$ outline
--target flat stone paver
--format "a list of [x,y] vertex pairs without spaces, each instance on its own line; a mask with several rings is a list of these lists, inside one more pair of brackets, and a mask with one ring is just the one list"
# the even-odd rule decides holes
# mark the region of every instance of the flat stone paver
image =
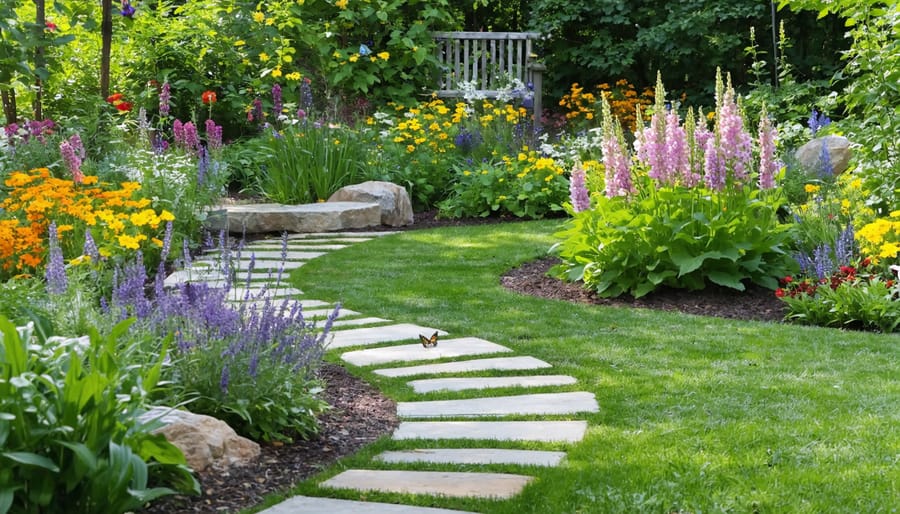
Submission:
[[217,267],[201,265],[202,266],[195,266],[190,269],[184,269],[175,271],[169,275],[164,280],[164,287],[170,288],[182,283],[224,283],[226,277],[222,273]]
[[374,370],[376,374],[389,377],[399,377],[426,374],[454,373],[490,370],[527,370],[553,367],[550,364],[530,356],[521,356],[519,357],[506,357],[470,360],[395,368],[389,368]]
[[[348,352],[341,355],[341,359],[350,364],[358,366],[366,366],[398,361],[418,361],[507,352],[511,352],[511,349],[485,340],[473,337],[439,340],[437,346],[424,347],[421,343],[368,349]],[[430,336],[433,332],[429,332],[422,335]]]
[[468,417],[518,415],[548,415],[571,414],[585,412],[599,412],[599,407],[593,393],[585,392],[565,392],[561,393],[546,393],[466,399],[407,402],[397,402],[397,416],[411,418],[432,417],[448,417],[457,416]]
[[496,498],[503,499],[516,496],[534,477],[512,474],[432,471],[372,470],[360,470],[352,469],[343,472],[321,483],[320,487],[413,494],[424,494],[454,497]]
[[[310,318],[325,318],[333,312],[333,308],[329,309],[312,309],[308,310],[304,309],[303,313],[305,318],[309,319]],[[357,316],[361,313],[348,309],[339,309],[338,318],[339,319],[350,316]],[[305,307],[307,307],[307,300],[304,300],[300,303]],[[325,301],[320,303],[325,304]]]
[[[282,267],[286,270],[296,269],[303,266],[307,261],[286,261],[276,260],[256,259],[254,262],[254,272],[257,273],[266,270],[277,270]],[[249,268],[250,260],[243,260],[243,256],[241,261],[234,261],[233,263],[236,267],[236,271],[238,275],[245,274]]]
[[[333,307],[330,303],[318,300],[310,299],[278,298],[271,300],[272,304],[279,306],[286,300],[288,300],[289,309],[292,306],[294,301],[300,302],[302,308],[305,314],[312,311],[305,310],[321,307],[331,307],[331,309],[327,309],[327,313],[333,312]],[[229,296],[228,303],[232,305],[232,308],[238,309],[242,304],[246,304],[246,309],[250,309],[253,305],[260,309],[264,306],[266,301],[263,299],[244,302],[240,300],[235,300]]]
[[295,496],[274,506],[259,512],[258,514],[393,514],[473,514],[463,511],[426,507],[379,503],[316,497]]
[[[322,252],[326,253],[330,251],[346,248],[350,244],[323,244],[313,240],[307,243],[301,240],[288,241],[288,252]],[[280,240],[262,240],[250,244],[245,247],[244,252],[251,251],[255,252],[260,258],[259,252],[265,252],[275,254],[280,258],[282,248],[282,244]],[[215,253],[218,251],[213,251],[209,253]]]
[[505,464],[543,466],[555,466],[559,464],[566,454],[560,451],[518,450],[512,449],[481,448],[463,448],[459,449],[421,449],[394,451],[387,451],[377,455],[376,459],[386,462],[395,463],[415,463],[419,462],[434,463],[479,465],[477,464]]
[[349,244],[370,241],[373,237],[369,236],[350,237],[349,234],[334,234],[333,236],[326,234],[320,234],[316,235],[312,234],[293,234],[288,236],[288,240],[291,241],[301,240],[307,242],[334,244],[347,243]]
[[316,258],[326,254],[328,252],[300,251],[289,248],[287,254],[282,254],[281,250],[259,250],[253,247],[247,247],[241,254],[241,262],[247,262],[252,255],[257,260],[272,260],[278,262],[282,261],[282,255],[287,261],[300,260],[308,260]]
[[511,441],[558,442],[578,442],[583,438],[588,426],[586,421],[452,421],[412,422],[401,422],[391,437],[395,440],[405,440],[418,439],[429,440],[452,439]]
[[413,324],[404,323],[393,325],[369,328],[360,328],[335,332],[334,337],[327,347],[330,349],[354,346],[367,345],[411,339],[418,339],[419,334],[429,336],[436,331],[441,335],[446,335],[446,332],[429,327],[425,327]]
[[[303,294],[301,290],[294,288],[281,286],[277,288],[253,287],[249,288],[249,300],[264,300],[265,298],[278,299],[289,298],[294,296]],[[248,292],[248,289],[241,286],[232,288],[228,293],[226,298],[235,301],[243,301]]]
[[370,239],[374,237],[380,237],[394,234],[398,231],[356,231],[348,232],[344,231],[326,232],[313,232],[297,234],[289,234],[287,239],[305,239],[328,238],[349,238],[353,241],[357,241],[361,238],[366,239]]
[[571,385],[577,381],[574,377],[563,375],[532,375],[528,376],[488,377],[458,377],[414,380],[406,383],[417,393],[424,393],[436,391],[459,391],[473,389],[485,389],[511,387],[533,387],[548,386]]
[[363,318],[347,319],[334,321],[332,326],[337,328],[351,326],[366,325],[370,325],[382,323],[388,323],[392,322],[391,320],[375,317],[365,317]]

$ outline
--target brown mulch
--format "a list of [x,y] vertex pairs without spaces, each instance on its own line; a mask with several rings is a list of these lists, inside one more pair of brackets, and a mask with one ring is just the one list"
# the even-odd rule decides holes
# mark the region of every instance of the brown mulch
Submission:
[[[203,494],[198,497],[171,497],[158,501],[142,512],[148,514],[174,514],[235,512],[260,503],[266,494],[285,490],[325,468],[340,458],[351,454],[384,435],[391,433],[399,424],[395,404],[367,383],[351,375],[339,365],[325,364],[319,372],[326,385],[322,396],[333,408],[320,418],[319,435],[307,441],[299,440],[292,444],[262,444],[262,457],[255,464],[226,472],[214,471],[199,474]],[[503,286],[519,293],[572,302],[656,309],[744,320],[781,321],[785,313],[783,303],[769,290],[753,287],[744,292],[715,287],[693,292],[664,288],[639,299],[626,298],[604,299],[574,283],[568,283],[546,276],[547,271],[557,262],[555,258],[542,258],[511,270],[500,279]],[[441,220],[431,211],[415,214],[415,223],[404,230],[505,222],[510,220],[499,218],[482,218],[459,220]],[[391,227],[381,227],[373,230],[398,230]]]

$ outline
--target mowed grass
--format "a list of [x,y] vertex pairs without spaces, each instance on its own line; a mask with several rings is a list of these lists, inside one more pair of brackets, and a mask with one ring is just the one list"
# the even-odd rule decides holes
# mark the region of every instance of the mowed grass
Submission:
[[[560,467],[546,469],[512,466],[416,466],[412,469],[488,470],[528,474],[537,477],[519,497],[501,501],[330,491],[328,496],[427,505],[489,513],[724,512],[897,512],[900,505],[900,341],[894,336],[766,323],[732,321],[647,310],[589,306],[522,296],[503,289],[499,276],[518,264],[546,254],[559,224],[558,220],[405,232],[355,245],[314,260],[292,275],[293,282],[311,298],[344,302],[345,307],[372,316],[439,327],[454,337],[478,336],[551,363],[553,368],[536,373],[573,375],[577,385],[539,390],[582,390],[594,393],[600,405],[599,413],[541,419],[587,419],[590,429],[582,442],[570,445],[498,444],[494,446],[563,449],[569,454]],[[348,468],[410,469],[371,460],[378,452],[388,449],[447,446],[481,446],[477,443],[394,442],[386,439],[297,486],[296,494],[323,495],[315,484]],[[526,393],[524,389],[414,395],[405,378],[389,379],[373,374],[371,368],[347,367],[398,401]],[[328,360],[339,361],[340,350],[329,353]]]

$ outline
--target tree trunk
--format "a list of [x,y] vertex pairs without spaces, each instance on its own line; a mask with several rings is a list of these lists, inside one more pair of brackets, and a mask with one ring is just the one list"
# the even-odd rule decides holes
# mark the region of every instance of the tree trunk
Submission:
[[16,97],[14,89],[5,90],[0,90],[0,99],[2,99],[3,112],[6,119],[7,124],[18,123],[17,114]]
[[110,94],[110,68],[112,35],[112,0],[102,0],[101,38],[102,38],[101,56],[100,73],[100,93],[102,98],[107,98]]
[[47,73],[46,67],[45,48],[44,42],[46,25],[45,4],[45,0],[34,0],[36,11],[34,33],[37,44],[35,47],[33,59],[34,68],[37,74],[35,81],[35,95],[32,106],[34,120],[43,120],[42,104],[43,82],[40,74]]

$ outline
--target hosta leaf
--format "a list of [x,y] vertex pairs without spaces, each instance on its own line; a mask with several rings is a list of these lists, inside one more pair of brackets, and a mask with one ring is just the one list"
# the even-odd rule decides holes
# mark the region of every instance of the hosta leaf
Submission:
[[745,291],[745,287],[738,277],[731,273],[719,270],[715,270],[707,273],[709,280],[716,284],[741,291]]
[[50,459],[44,456],[28,452],[5,452],[0,454],[0,456],[4,457],[24,465],[39,467],[55,472],[59,472],[59,467]]

